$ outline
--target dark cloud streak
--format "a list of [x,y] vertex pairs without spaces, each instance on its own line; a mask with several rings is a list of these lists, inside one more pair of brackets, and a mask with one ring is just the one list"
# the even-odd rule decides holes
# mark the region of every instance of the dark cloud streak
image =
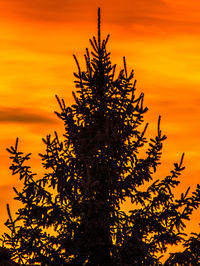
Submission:
[[52,124],[56,123],[55,119],[53,118],[49,118],[47,114],[43,113],[45,112],[41,110],[37,110],[37,112],[34,112],[31,110],[26,109],[22,108],[8,108],[2,107],[4,108],[0,108],[0,122],[9,123],[23,123],[30,124],[37,123]]
[[[32,1],[22,0],[8,0],[6,1],[0,0],[0,8],[2,3],[6,3],[8,13],[10,12],[20,20],[30,21],[40,23],[55,23],[63,24],[67,23],[71,24],[76,23],[96,23],[97,10],[98,6],[102,8],[102,15],[104,23],[109,23],[123,27],[127,27],[134,25],[143,27],[148,33],[148,27],[150,32],[154,31],[174,33],[181,32],[194,32],[199,31],[199,24],[198,20],[194,20],[187,14],[187,10],[183,8],[183,12],[177,16],[177,7],[173,5],[173,2],[161,0],[127,0],[123,1],[119,0],[110,0],[106,1],[100,0],[85,0],[87,1],[79,0],[36,0]],[[4,14],[1,9],[0,13]]]
[[86,0],[88,1],[77,0],[71,1],[73,0],[36,0],[32,1],[22,0],[7,0],[7,6],[10,6],[11,9],[22,17],[34,20],[45,21],[63,21],[67,22],[88,21],[92,21],[96,16],[96,11],[98,7],[101,7],[106,20],[115,23],[128,22],[132,21],[133,22],[139,17],[155,15],[161,15],[166,12],[167,8],[167,4],[162,0],[151,0],[153,1],[145,0],[126,0],[124,3],[120,0],[110,0],[106,1],[98,0]]

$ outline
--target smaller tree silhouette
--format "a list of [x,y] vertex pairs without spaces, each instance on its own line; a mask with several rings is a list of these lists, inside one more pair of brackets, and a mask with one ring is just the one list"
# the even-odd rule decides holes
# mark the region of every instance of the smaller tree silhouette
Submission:
[[[63,99],[57,98],[61,111],[56,113],[63,122],[65,129],[64,140],[61,142],[56,132],[53,138],[49,135],[43,140],[46,147],[45,154],[40,154],[46,173],[39,179],[27,163],[30,158],[30,154],[25,155],[18,149],[18,138],[15,146],[7,150],[11,153],[12,164],[10,168],[13,174],[18,174],[20,179],[23,183],[23,188],[21,192],[14,188],[16,195],[15,199],[21,202],[23,207],[19,209],[14,220],[8,207],[9,220],[5,223],[10,230],[10,234],[3,234],[3,245],[9,247],[13,258],[20,263],[39,263],[43,265],[90,265],[94,266],[161,265],[160,259],[161,253],[166,252],[168,245],[179,244],[183,239],[184,220],[188,220],[193,210],[199,207],[200,201],[200,186],[188,197],[188,191],[181,194],[181,199],[175,199],[173,192],[180,182],[178,178],[183,170],[183,155],[179,164],[175,163],[170,175],[159,180],[153,180],[153,176],[160,162],[163,142],[167,137],[160,131],[160,116],[158,120],[157,136],[147,141],[145,134],[148,124],[142,127],[144,114],[148,109],[143,106],[144,94],[136,95],[136,81],[132,81],[134,74],[132,70],[128,75],[125,58],[124,66],[116,79],[115,74],[116,65],[112,65],[109,53],[106,48],[109,36],[101,41],[100,20],[100,8],[98,14],[98,37],[91,40],[92,52],[87,49],[85,54],[86,70],[81,71],[77,58],[74,56],[78,69],[78,73],[74,73],[77,92],[73,94],[75,103],[70,107],[66,107]],[[122,211],[121,206],[128,198],[132,203],[129,213]],[[184,246],[193,254],[191,238]],[[142,156],[139,151],[146,146],[146,153]],[[167,263],[171,263],[177,255],[172,255]]]

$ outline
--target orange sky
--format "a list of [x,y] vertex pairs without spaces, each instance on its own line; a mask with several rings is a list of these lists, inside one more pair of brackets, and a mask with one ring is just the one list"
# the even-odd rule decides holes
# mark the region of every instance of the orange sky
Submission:
[[[13,186],[20,187],[20,183],[15,176],[10,176],[8,153],[4,150],[15,142],[16,137],[20,137],[20,146],[22,150],[33,153],[32,165],[37,172],[40,164],[40,159],[37,154],[43,151],[44,147],[41,140],[46,134],[53,133],[55,129],[62,134],[62,125],[52,111],[59,109],[54,96],[57,94],[65,99],[67,105],[71,104],[72,98],[71,92],[74,88],[73,81],[73,73],[76,69],[72,54],[75,53],[82,63],[84,49],[89,46],[89,40],[96,32],[97,7],[102,7],[102,27],[103,35],[110,33],[111,37],[108,47],[111,52],[111,58],[113,62],[118,64],[118,71],[122,64],[122,58],[125,54],[129,69],[134,68],[138,92],[145,92],[145,103],[150,108],[145,120],[150,122],[149,132],[153,137],[156,133],[156,123],[158,115],[162,115],[162,129],[168,137],[163,150],[163,159],[159,173],[160,177],[167,175],[173,167],[173,162],[179,161],[182,152],[186,152],[185,161],[186,169],[181,178],[182,183],[178,192],[183,192],[190,184],[193,190],[200,179],[200,80],[200,0],[187,0],[112,0],[102,1],[92,0],[88,1],[72,0],[36,0],[32,1],[22,0],[0,0],[0,134],[0,164],[1,174],[0,185],[1,231],[5,230],[3,226],[6,215],[6,203],[11,202],[11,210],[15,210],[15,203],[11,200],[14,195],[12,191]],[[199,230],[199,221],[200,215],[195,214],[190,229]]]

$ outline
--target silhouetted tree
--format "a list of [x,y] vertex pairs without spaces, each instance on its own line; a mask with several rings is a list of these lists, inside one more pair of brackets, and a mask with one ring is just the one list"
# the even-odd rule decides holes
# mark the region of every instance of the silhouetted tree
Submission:
[[183,266],[194,265],[200,265],[200,234],[192,233],[193,237],[192,235],[188,240],[185,241],[183,245],[185,249],[181,252],[171,253],[169,259],[168,258],[164,265],[166,266],[179,265]]
[[20,265],[16,263],[11,260],[11,254],[9,250],[5,248],[0,247],[0,265],[3,266],[18,266]]
[[[177,244],[182,241],[183,237],[184,222],[200,204],[200,186],[188,197],[188,190],[179,199],[175,199],[172,190],[176,188],[179,183],[178,178],[183,168],[183,155],[179,164],[175,163],[170,175],[162,179],[153,181],[153,175],[156,171],[161,159],[162,142],[167,138],[160,130],[160,116],[158,120],[158,129],[156,137],[147,141],[145,135],[148,124],[142,126],[144,113],[148,110],[143,105],[144,93],[136,97],[135,90],[136,81],[132,82],[134,73],[128,74],[124,57],[124,66],[116,79],[115,74],[116,65],[112,65],[109,53],[106,48],[109,36],[105,39],[101,40],[100,21],[100,8],[98,14],[98,37],[91,40],[92,52],[87,49],[85,54],[86,70],[82,71],[76,57],[74,56],[79,72],[74,73],[77,91],[73,95],[75,102],[71,107],[66,107],[63,99],[57,98],[61,111],[56,113],[64,123],[65,129],[64,140],[60,141],[56,132],[54,138],[49,135],[43,140],[46,146],[46,152],[40,155],[46,172],[42,178],[37,178],[35,174],[27,164],[31,154],[24,155],[18,148],[18,138],[15,146],[7,150],[11,153],[12,164],[10,168],[13,174],[18,174],[23,183],[23,188],[20,193],[15,187],[16,199],[21,202],[23,207],[16,212],[16,219],[12,218],[8,205],[9,218],[6,223],[11,233],[3,235],[3,244],[10,248],[13,259],[20,263],[24,261],[31,263],[39,262],[43,265],[146,265],[161,265],[159,256],[167,250],[167,245]],[[129,213],[122,211],[121,205],[128,199],[133,203]],[[139,151],[144,149],[145,142],[147,146],[145,155],[140,155]]]

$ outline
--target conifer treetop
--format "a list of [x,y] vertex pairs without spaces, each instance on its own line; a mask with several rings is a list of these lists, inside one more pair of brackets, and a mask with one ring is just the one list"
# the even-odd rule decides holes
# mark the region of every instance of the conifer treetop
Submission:
[[[10,249],[12,259],[19,263],[39,263],[43,266],[56,265],[114,266],[137,265],[161,265],[160,256],[167,251],[168,246],[184,242],[185,221],[190,219],[193,210],[198,208],[200,204],[200,185],[189,196],[189,189],[176,200],[174,190],[180,184],[179,177],[184,169],[182,155],[180,163],[175,163],[173,168],[166,177],[155,180],[154,174],[161,162],[162,148],[166,137],[160,129],[160,117],[158,118],[157,135],[148,140],[145,134],[149,123],[144,123],[144,116],[148,109],[144,105],[144,93],[137,95],[133,69],[128,74],[125,57],[123,57],[124,68],[116,75],[116,65],[112,63],[106,46],[109,38],[101,39],[101,20],[99,7],[98,12],[98,28],[97,37],[90,38],[91,50],[86,49],[85,58],[85,70],[81,70],[78,60],[74,54],[78,70],[74,73],[76,91],[72,93],[75,101],[71,106],[66,106],[65,101],[56,96],[60,109],[56,114],[63,123],[65,131],[61,139],[55,131],[54,136],[48,135],[43,140],[46,150],[40,155],[45,173],[40,177],[36,176],[29,165],[30,154],[25,154],[20,150],[18,138],[15,145],[8,149],[12,163],[10,167],[12,174],[18,175],[23,185],[20,191],[14,188],[16,195],[15,199],[21,202],[22,206],[16,213],[16,218],[12,217],[10,209],[8,204],[8,219],[5,223],[11,233],[2,235],[2,245]],[[183,256],[190,253],[190,261],[195,265],[200,265],[200,255],[192,251],[193,242],[199,246],[199,236],[197,235],[185,242],[186,251]],[[172,265],[178,258],[181,262],[179,254],[174,254],[166,261],[166,265]],[[120,206],[128,200],[131,202],[129,212],[124,212]],[[146,150],[142,154],[141,149]]]

